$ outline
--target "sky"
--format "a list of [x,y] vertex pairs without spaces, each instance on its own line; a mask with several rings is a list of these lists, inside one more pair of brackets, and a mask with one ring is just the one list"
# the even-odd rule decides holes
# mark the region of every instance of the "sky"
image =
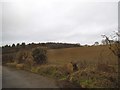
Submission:
[[25,43],[29,43],[36,42],[34,43],[43,42],[58,42],[79,43],[83,45],[86,44],[90,44],[90,45],[94,44],[95,41],[101,42],[102,38],[101,35],[104,34],[108,35],[112,33],[113,31],[117,31],[118,25],[118,2],[82,2],[79,0],[20,0],[22,1],[4,2],[0,3],[0,19],[1,17],[0,24],[0,28],[2,28],[2,34],[0,34],[0,37],[2,37],[2,40],[0,40],[0,45],[4,45],[9,44],[9,45],[25,42]]

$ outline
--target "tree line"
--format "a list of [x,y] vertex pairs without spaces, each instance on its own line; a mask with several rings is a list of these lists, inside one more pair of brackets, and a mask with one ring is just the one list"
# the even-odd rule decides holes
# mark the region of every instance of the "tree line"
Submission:
[[15,44],[2,46],[3,52],[4,53],[15,52],[21,50],[19,49],[24,49],[29,50],[33,48],[39,47],[43,47],[49,49],[53,49],[66,48],[74,47],[78,47],[82,46],[78,43],[77,44],[67,43],[57,43],[53,42],[41,43],[32,43],[26,44],[24,41],[23,43],[19,44],[21,43],[17,43],[15,46]]

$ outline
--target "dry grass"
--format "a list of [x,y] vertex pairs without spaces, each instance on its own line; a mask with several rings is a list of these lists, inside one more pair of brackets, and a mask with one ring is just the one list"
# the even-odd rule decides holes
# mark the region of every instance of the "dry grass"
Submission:
[[[69,81],[77,85],[82,85],[80,86],[89,88],[104,87],[117,87],[118,81],[117,83],[118,71],[118,60],[116,56],[110,51],[108,46],[93,46],[91,47],[79,47],[75,48],[57,49],[53,49],[49,50],[47,56],[48,54],[48,60],[49,64],[62,65],[68,64],[68,63],[72,61],[72,62],[76,62],[78,64],[79,70],[76,72],[72,72],[69,76],[69,78],[66,78],[68,80],[69,79]],[[67,71],[67,68],[63,69],[63,70]]]
[[[106,87],[117,87],[118,83],[117,80],[118,82],[117,76],[118,78],[118,61],[116,56],[109,50],[108,46],[93,46],[91,47],[81,47],[73,48],[55,49],[49,49],[47,54],[48,58],[48,64],[37,66],[32,66],[33,62],[32,63],[32,59],[29,54],[28,56],[30,56],[26,59],[24,67],[25,66],[26,68],[24,69],[27,69],[31,71],[31,72],[38,73],[38,74],[54,78],[60,80],[60,82],[66,83],[68,86],[67,82],[69,82],[77,86],[81,86],[87,88]],[[71,65],[70,64],[71,61],[77,63],[78,67],[79,70],[75,72],[73,70],[73,66]],[[6,65],[11,66],[13,65],[9,63]]]
[[57,79],[63,79],[67,77],[67,75],[65,71],[64,71],[62,66],[52,65],[42,65],[40,66],[36,66],[32,67],[31,72],[40,74],[41,75],[51,77]]
[[70,75],[70,80],[69,78],[70,82],[77,83],[75,84],[80,85],[84,88],[99,88],[97,87],[101,88],[103,87],[110,88],[114,88],[118,86],[118,78],[117,73],[111,73],[107,72],[97,71],[96,68],[87,68],[83,70],[80,70]]
[[16,64],[16,68],[19,69],[24,69],[24,64]]
[[108,46],[94,46],[90,47],[80,47],[74,48],[58,49],[54,49],[48,50],[48,54],[47,52],[48,58],[48,62],[52,64],[61,64],[59,65],[67,63],[72,61],[76,62],[80,63],[78,62],[85,61],[90,63],[88,64],[92,63],[96,64],[98,61],[99,59],[100,63],[102,59],[102,61],[106,61],[107,63],[107,60],[109,64],[117,64],[117,57],[115,56],[114,55],[108,48]]
[[6,65],[12,67],[16,67],[16,64],[18,64],[14,62],[12,63],[6,63]]

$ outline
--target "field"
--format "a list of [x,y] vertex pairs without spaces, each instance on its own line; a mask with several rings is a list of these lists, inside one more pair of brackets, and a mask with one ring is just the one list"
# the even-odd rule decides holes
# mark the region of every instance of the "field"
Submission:
[[[67,80],[71,82],[76,85],[81,85],[81,87],[89,88],[102,87],[117,87],[118,73],[118,60],[117,56],[114,55],[108,47],[109,46],[93,46],[89,47],[80,47],[57,49],[49,49],[47,53],[48,61],[48,65],[44,65],[39,67],[38,71],[40,74],[49,76],[60,79],[61,80]],[[61,72],[60,68],[63,70],[63,71],[67,71],[70,72],[70,69],[68,69],[72,67],[66,67],[64,66],[70,63],[71,62],[72,62],[76,63],[79,69],[75,73],[74,71],[67,75],[62,72],[63,76],[60,74]],[[62,68],[60,67],[64,67],[65,68]],[[41,70],[42,69],[44,70]]]
[[113,65],[117,64],[117,57],[109,50],[108,46],[93,46],[89,47],[81,47],[73,48],[57,49],[52,49],[48,50],[48,54],[47,52],[48,58],[48,62],[52,64],[64,64],[72,61],[75,62],[85,61],[88,62],[97,63],[99,61],[101,62],[102,61],[106,62],[110,64],[114,64]]
[[[20,69],[22,66],[22,69],[28,70],[34,73],[53,78],[57,80],[58,80],[58,85],[59,83],[61,87],[62,82],[63,83],[62,87],[66,87],[66,85],[69,87],[73,87],[92,88],[101,88],[105,87],[110,88],[108,87],[114,88],[118,87],[118,58],[112,52],[108,47],[107,45],[101,45],[97,46],[90,46],[76,47],[70,48],[52,49],[47,49],[47,64],[31,66],[27,63],[15,64],[17,63],[7,63],[8,66],[12,66],[15,67],[16,65],[17,69]],[[28,59],[32,59],[31,53],[31,50],[27,51],[26,49],[26,55]],[[76,64],[78,68],[76,71],[73,70],[73,66],[71,66],[71,62]],[[22,57],[20,56],[25,54],[16,54],[16,56],[19,55],[19,57]],[[21,51],[22,53],[24,52],[22,51]],[[24,69],[23,67],[24,65]],[[28,53],[30,54],[27,54]]]
[[[108,47],[109,46],[93,46],[89,47],[80,47],[74,48],[58,49],[54,49],[48,50],[48,60],[49,64],[62,65],[64,65],[71,62],[77,63],[79,70],[71,75],[71,81],[77,84],[81,83],[82,87],[117,87],[117,83],[118,67],[118,60],[117,56],[114,55]],[[82,76],[82,74],[84,74],[87,76]],[[113,81],[111,79],[112,77]],[[91,73],[92,71],[93,73]],[[94,75],[92,74],[94,73]]]

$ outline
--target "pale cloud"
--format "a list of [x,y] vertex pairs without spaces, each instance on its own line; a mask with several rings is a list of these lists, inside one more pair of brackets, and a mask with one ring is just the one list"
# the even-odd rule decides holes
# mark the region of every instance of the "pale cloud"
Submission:
[[0,47],[2,44],[2,3],[0,3]]
[[16,43],[21,42],[19,43],[24,42],[28,43],[33,42],[45,42],[49,41],[64,42],[78,43],[85,44],[92,44],[96,41],[100,42],[102,38],[100,34],[105,34],[110,33],[116,30],[117,30],[118,20],[118,9],[117,2],[81,2],[78,0],[69,0],[68,2],[65,0],[41,0],[34,2],[32,0],[28,2],[27,0],[26,1],[16,2],[8,2],[2,3],[2,12],[3,18],[2,16],[3,21],[2,24],[3,28],[2,29],[3,38],[2,45]]

